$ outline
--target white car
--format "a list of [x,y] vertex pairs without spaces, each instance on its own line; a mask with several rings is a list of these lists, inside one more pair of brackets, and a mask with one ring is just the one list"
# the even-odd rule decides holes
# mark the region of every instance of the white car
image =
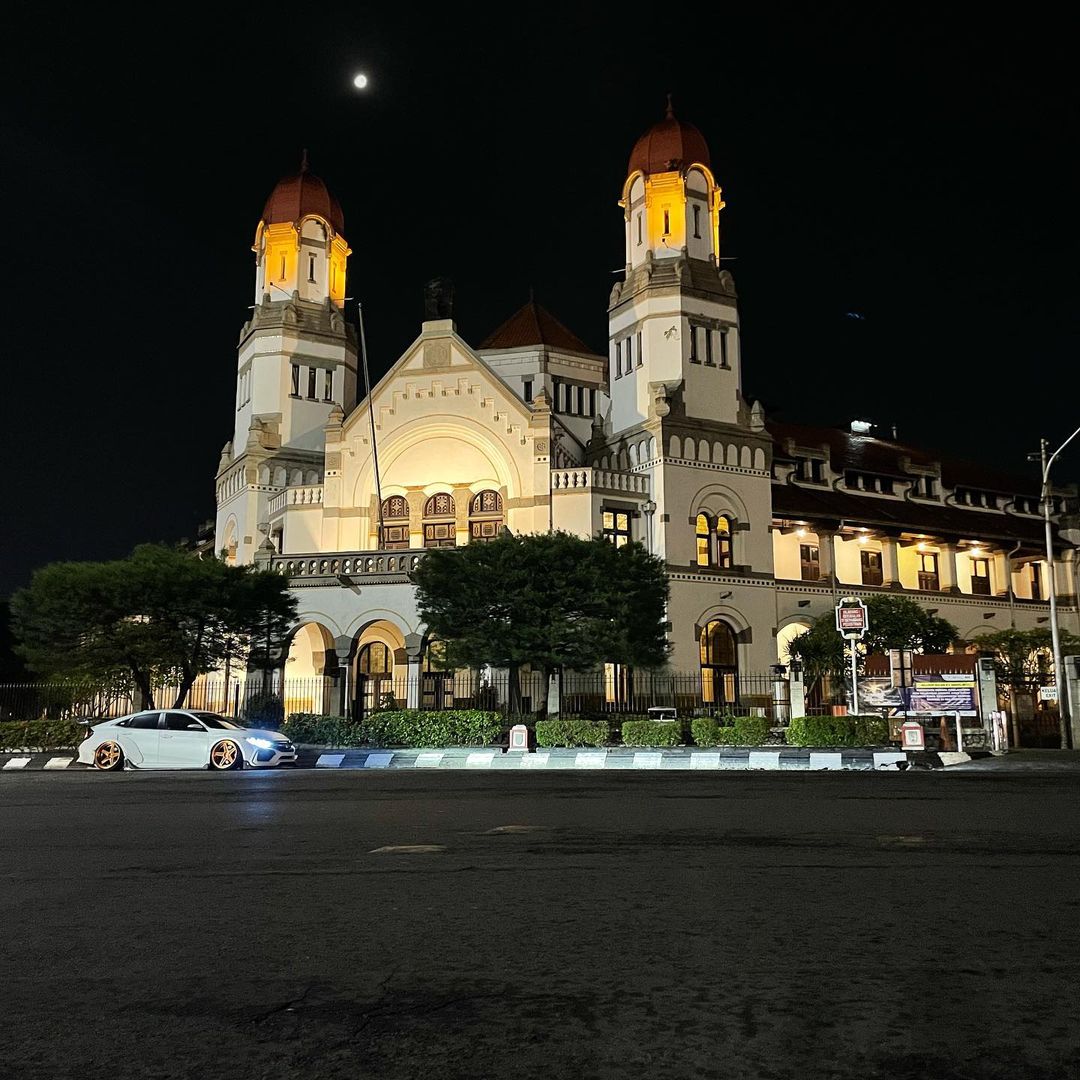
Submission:
[[147,769],[202,768],[224,770],[251,767],[269,767],[296,760],[296,748],[288,737],[276,731],[248,728],[218,714],[201,711],[169,709],[144,711],[96,723],[78,749],[78,761],[107,772],[128,767]]

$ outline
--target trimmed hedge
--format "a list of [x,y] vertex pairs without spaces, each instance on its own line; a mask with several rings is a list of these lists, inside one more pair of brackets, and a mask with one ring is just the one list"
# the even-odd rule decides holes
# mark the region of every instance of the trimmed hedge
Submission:
[[357,724],[341,717],[299,713],[290,715],[283,729],[295,742],[338,747],[372,746],[379,747],[413,747],[484,746],[499,741],[504,729],[502,718],[497,713],[474,710],[425,711],[421,710],[385,710],[371,713]]
[[295,743],[341,747],[353,747],[362,745],[360,726],[343,717],[304,713],[290,714],[280,730]]
[[499,713],[470,709],[440,711],[406,710],[372,712],[358,725],[365,745],[385,747],[395,746],[412,747],[483,746],[499,742],[504,730],[504,722]]
[[87,727],[72,720],[38,720],[23,722],[8,722],[0,723],[0,750],[40,749],[45,750],[76,748],[86,737]]
[[757,746],[765,744],[769,731],[768,721],[765,717],[745,716],[725,716],[720,718],[712,717],[697,717],[691,721],[691,731],[694,743],[700,746],[722,746],[726,745]]
[[855,747],[888,745],[888,720],[876,715],[846,716],[809,716],[792,718],[786,732],[786,740],[789,745],[812,747]]
[[272,730],[280,730],[285,720],[284,704],[281,697],[271,692],[260,691],[251,695],[244,703],[239,721],[248,727],[257,727]]
[[646,747],[673,747],[682,745],[684,738],[684,727],[682,722],[678,720],[664,722],[647,719],[629,718],[622,721],[621,728],[623,744],[627,746]]
[[559,719],[555,720],[538,721],[535,726],[537,747],[601,747],[607,745],[611,738],[611,729],[608,720]]

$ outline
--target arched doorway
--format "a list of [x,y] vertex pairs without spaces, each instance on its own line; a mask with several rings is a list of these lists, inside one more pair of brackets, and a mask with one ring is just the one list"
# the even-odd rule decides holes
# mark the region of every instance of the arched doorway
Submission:
[[711,620],[702,628],[699,639],[702,688],[702,699],[705,704],[723,709],[736,706],[738,702],[738,667],[737,644],[734,632],[728,623],[718,620]]
[[324,713],[332,706],[334,680],[338,671],[333,635],[328,628],[317,622],[306,622],[297,627],[290,638],[282,672],[280,688],[285,717],[294,713]]
[[384,707],[394,708],[397,704],[393,689],[393,679],[394,663],[393,651],[383,642],[375,641],[362,646],[357,655],[357,695],[362,714]]

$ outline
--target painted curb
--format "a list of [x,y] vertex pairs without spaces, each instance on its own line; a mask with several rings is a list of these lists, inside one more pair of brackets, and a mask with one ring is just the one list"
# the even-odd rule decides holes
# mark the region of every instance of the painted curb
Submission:
[[[594,749],[557,748],[533,751],[509,751],[504,748],[361,749],[300,746],[296,764],[283,769],[351,770],[450,769],[474,771],[535,771],[539,770],[610,771],[759,771],[814,772],[844,770],[897,772],[909,769],[940,769],[985,757],[1000,756],[986,750],[967,753],[854,749],[822,749],[783,747],[759,747],[702,749],[688,747],[656,749],[623,747]],[[54,751],[50,752],[0,752],[0,773],[37,771],[86,770],[92,767],[78,763],[73,752]]]

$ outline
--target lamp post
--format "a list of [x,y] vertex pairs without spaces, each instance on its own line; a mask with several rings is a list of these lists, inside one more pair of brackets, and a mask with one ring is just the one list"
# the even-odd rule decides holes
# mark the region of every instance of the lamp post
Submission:
[[1069,717],[1068,712],[1069,706],[1064,684],[1064,671],[1057,615],[1056,586],[1051,524],[1052,502],[1049,481],[1049,471],[1055,459],[1080,432],[1078,427],[1053,453],[1047,456],[1048,444],[1045,438],[1041,439],[1040,459],[1042,468],[1041,491],[1043,507],[1050,615],[1055,678],[1058,700],[1059,722],[1059,732],[1062,750],[1068,748]]

